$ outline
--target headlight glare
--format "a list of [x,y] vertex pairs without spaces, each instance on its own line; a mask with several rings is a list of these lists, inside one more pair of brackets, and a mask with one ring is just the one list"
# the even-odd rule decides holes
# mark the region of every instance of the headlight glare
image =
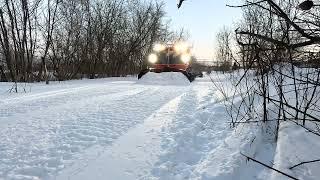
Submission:
[[189,63],[191,60],[191,56],[188,54],[182,54],[181,57],[182,62],[187,63]]
[[157,62],[158,58],[156,54],[150,54],[148,58],[148,61],[153,64]]

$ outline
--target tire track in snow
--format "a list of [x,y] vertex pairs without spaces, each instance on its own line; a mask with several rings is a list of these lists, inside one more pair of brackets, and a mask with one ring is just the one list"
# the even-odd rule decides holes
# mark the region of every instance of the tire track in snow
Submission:
[[156,110],[169,101],[178,96],[185,91],[185,87],[156,87],[140,88],[143,86],[137,86],[136,90],[108,95],[99,95],[95,97],[87,96],[76,101],[76,97],[67,103],[60,102],[55,106],[47,106],[46,102],[39,102],[39,107],[45,106],[44,110],[38,110],[22,113],[16,116],[8,117],[8,119],[13,120],[13,118],[25,118],[15,123],[9,125],[1,130],[0,135],[0,177],[8,179],[47,179],[74,162],[75,158],[86,149],[95,145],[108,146],[116,139],[123,134],[130,128],[141,122]]
[[119,179],[123,180],[144,179],[149,179],[151,176],[151,171],[154,164],[157,160],[158,156],[161,152],[161,139],[159,134],[164,133],[163,129],[171,124],[171,121],[175,118],[181,99],[185,95],[180,95],[164,105],[157,111],[144,121],[145,122],[132,129],[115,141],[112,146],[105,149],[97,147],[88,150],[88,154],[86,158],[79,161],[72,167],[64,171],[54,179],[69,179],[73,180],[100,179]]

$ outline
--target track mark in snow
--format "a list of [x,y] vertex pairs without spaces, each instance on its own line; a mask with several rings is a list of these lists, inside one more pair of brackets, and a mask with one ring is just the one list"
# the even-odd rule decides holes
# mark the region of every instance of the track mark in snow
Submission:
[[[112,146],[104,150],[100,147],[95,147],[88,150],[90,152],[89,159],[84,159],[71,168],[64,171],[56,179],[73,179],[77,180],[86,179],[119,179],[123,180],[142,179],[149,179],[152,168],[158,157],[161,152],[161,137],[158,135],[162,133],[163,129],[170,125],[172,120],[174,119],[181,100],[181,96],[179,96],[162,107],[155,113],[145,120],[145,122],[132,129],[127,133],[114,142]],[[100,155],[102,151],[104,155]]]
[[[12,122],[2,127],[0,134],[0,178],[11,179],[47,179],[51,177],[61,170],[71,165],[88,148],[98,145],[105,147],[110,146],[115,140],[126,132],[132,127],[140,123],[149,116],[169,101],[185,92],[185,87],[178,87],[173,90],[169,87],[150,87],[146,88],[138,85],[134,85],[132,90],[107,94],[103,93],[103,88],[98,91],[94,91],[89,94],[84,90],[70,96],[67,103],[62,100],[69,97],[69,96],[50,98],[46,100],[42,101],[30,111],[17,112],[11,116],[1,115],[4,119]],[[14,107],[24,107],[18,104]],[[42,107],[42,109],[36,109],[35,107]],[[13,107],[11,111],[17,111]]]
[[172,180],[177,179],[196,179],[193,172],[199,163],[206,158],[207,153],[219,146],[229,134],[231,130],[228,126],[225,112],[225,108],[220,97],[215,98],[216,90],[208,85],[206,86],[193,86],[181,103],[182,105],[177,112],[177,118],[173,121],[172,126],[168,127],[168,133],[162,135],[162,146],[164,150],[154,168],[152,171],[155,179]]

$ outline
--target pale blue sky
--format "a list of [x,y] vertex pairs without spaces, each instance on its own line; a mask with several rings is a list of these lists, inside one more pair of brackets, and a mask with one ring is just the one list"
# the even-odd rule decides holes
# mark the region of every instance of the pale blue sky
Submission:
[[189,31],[190,37],[190,41],[193,45],[193,51],[196,56],[200,58],[212,58],[214,53],[214,46],[216,33],[225,25],[230,26],[240,18],[241,14],[241,10],[236,8],[230,8],[226,7],[226,4],[239,4],[240,0],[186,0],[183,4],[181,9],[177,9],[177,0],[163,0],[166,4],[165,8],[167,13],[167,18],[169,18],[173,21],[171,23],[175,30],[176,29],[184,28]]

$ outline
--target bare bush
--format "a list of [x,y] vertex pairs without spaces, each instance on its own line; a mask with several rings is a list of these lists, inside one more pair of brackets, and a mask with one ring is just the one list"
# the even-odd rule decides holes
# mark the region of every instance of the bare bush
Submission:
[[[238,60],[242,65],[244,69],[242,77],[235,82],[235,89],[246,95],[242,97],[242,102],[232,109],[237,112],[237,117],[232,120],[233,125],[240,123],[263,122],[275,121],[277,125],[276,131],[282,121],[288,121],[298,125],[314,134],[320,135],[320,131],[315,130],[314,127],[318,127],[320,123],[318,88],[319,72],[318,66],[319,62],[314,61],[319,58],[319,31],[314,30],[319,28],[319,23],[320,17],[317,8],[306,12],[296,8],[299,2],[297,1],[280,1],[267,0],[261,1],[246,2],[244,5],[234,6],[243,8],[243,21],[238,27],[235,32],[240,51],[240,57]],[[239,108],[244,108],[244,113],[239,113]]]

